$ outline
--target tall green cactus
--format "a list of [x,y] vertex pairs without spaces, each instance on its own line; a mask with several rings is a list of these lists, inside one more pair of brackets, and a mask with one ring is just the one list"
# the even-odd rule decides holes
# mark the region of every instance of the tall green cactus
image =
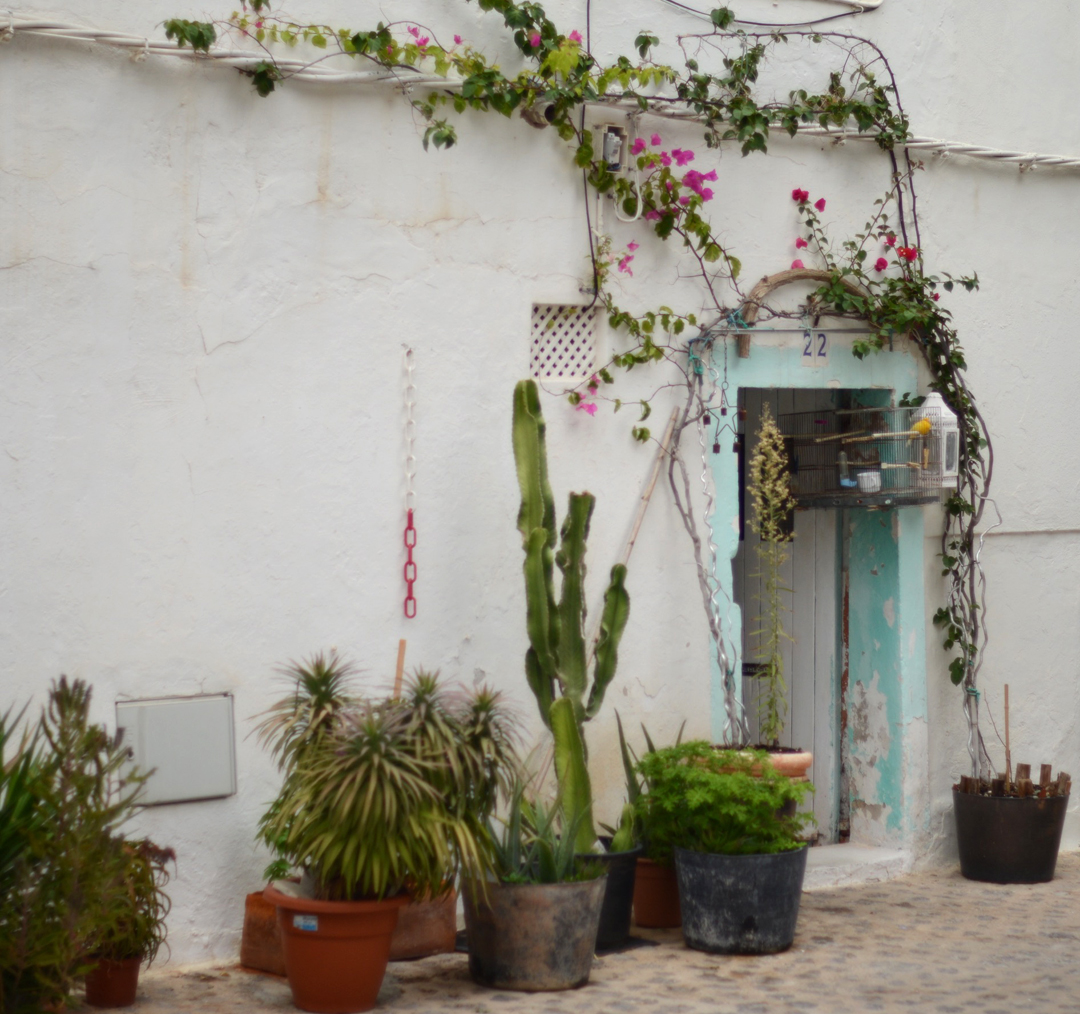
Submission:
[[[555,505],[547,474],[545,427],[535,381],[519,381],[514,392],[513,427],[514,453],[522,499],[518,518],[523,544],[529,647],[525,659],[526,678],[537,700],[542,720],[552,730],[560,798],[569,826],[574,827],[578,851],[589,851],[595,840],[591,790],[582,725],[599,711],[617,665],[617,651],[629,614],[629,597],[625,588],[626,566],[618,563],[612,568],[604,602],[590,683],[589,654],[585,631],[585,552],[595,497],[590,493],[571,493],[556,552]],[[560,596],[556,603],[554,567],[562,573]]]

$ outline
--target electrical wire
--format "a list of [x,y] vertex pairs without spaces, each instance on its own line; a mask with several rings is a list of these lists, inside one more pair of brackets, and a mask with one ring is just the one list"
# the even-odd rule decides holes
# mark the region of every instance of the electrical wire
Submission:
[[[9,14],[6,20],[0,14],[0,42],[9,41],[16,35],[42,36],[76,42],[86,42],[132,50],[132,59],[141,62],[149,55],[177,57],[250,71],[266,60],[265,53],[237,49],[213,48],[206,54],[179,47],[173,42],[151,42],[146,37],[52,21],[22,19]],[[463,81],[421,72],[409,67],[353,72],[336,71],[308,61],[280,57],[276,64],[290,80],[353,85],[385,85],[407,89],[418,86],[433,86],[450,93],[461,89]],[[1016,165],[1023,171],[1043,167],[1073,170],[1080,169],[1080,157],[1001,149],[950,141],[926,136],[914,136],[904,143],[909,150],[922,151],[944,157],[954,155]],[[828,139],[839,145],[849,141],[876,143],[876,134],[825,128],[812,124],[802,124],[795,136]],[[693,122],[701,119],[693,110],[674,108],[678,100],[670,97],[654,96],[649,99],[648,114],[670,120]],[[641,112],[637,97],[614,95],[588,105],[611,109]],[[663,0],[673,4],[678,0]]]
[[[747,20],[736,17],[734,23],[757,27],[776,28],[788,28],[814,25],[870,12],[878,7],[881,0],[874,3],[861,4],[852,2],[851,6],[855,9],[804,21],[764,22]],[[696,16],[712,24],[710,13],[695,8],[676,0],[662,0],[666,5],[674,7]],[[832,0],[832,2],[847,3],[849,0]]]

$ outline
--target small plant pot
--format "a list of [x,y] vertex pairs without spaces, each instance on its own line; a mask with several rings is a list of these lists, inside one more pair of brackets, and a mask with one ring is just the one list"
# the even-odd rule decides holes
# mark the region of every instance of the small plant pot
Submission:
[[456,948],[457,920],[457,893],[453,890],[435,899],[413,899],[399,911],[397,925],[391,939],[389,961],[411,960],[441,953],[452,953]]
[[[584,862],[595,863],[603,867],[608,876],[600,916],[596,942],[597,949],[608,949],[620,946],[629,938],[635,891],[637,864],[643,848],[638,846],[631,850],[616,853],[580,854],[579,859]],[[610,839],[602,839],[606,845]]]
[[584,985],[589,979],[607,878],[603,876],[589,881],[554,884],[520,884],[486,883],[486,898],[480,884],[468,883],[463,891],[469,951],[469,972],[476,983],[500,989],[530,992],[564,990]]
[[713,953],[734,954],[759,954],[780,952],[789,948],[794,939],[808,850],[803,847],[789,852],[759,855],[716,855],[676,848],[675,853],[683,920],[683,934],[688,947]]
[[85,976],[85,998],[88,1005],[99,1008],[119,1008],[131,1006],[135,1004],[139,973],[142,961],[141,956],[117,960],[101,959],[93,970]]
[[961,872],[966,879],[1006,884],[1042,883],[1053,879],[1069,797],[1057,796],[1040,799],[1036,795],[1024,798],[987,796],[960,792],[954,789],[953,794]]
[[289,896],[270,886],[263,892],[266,899],[276,906],[284,952],[286,971],[295,1006],[318,1014],[354,1014],[374,1008],[388,962],[391,937],[397,922],[399,909],[409,903],[406,895],[375,901],[339,902],[320,901]]
[[248,894],[245,898],[245,913],[241,940],[240,963],[243,967],[285,977],[286,971],[276,906],[267,900],[261,891]]
[[666,867],[641,856],[637,861],[637,865],[633,899],[634,921],[637,926],[645,928],[678,928],[682,923],[678,885],[674,867]]

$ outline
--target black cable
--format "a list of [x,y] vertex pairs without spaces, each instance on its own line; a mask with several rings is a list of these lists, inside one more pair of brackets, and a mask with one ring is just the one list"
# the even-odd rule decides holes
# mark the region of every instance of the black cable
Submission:
[[[593,232],[591,224],[590,199],[590,192],[587,173],[587,169],[583,166],[582,175],[586,220],[593,277],[593,298],[585,309],[591,309],[597,302],[599,295],[599,270],[597,262]],[[591,0],[586,0],[586,51],[591,57]],[[583,135],[585,128],[586,108],[584,102],[581,109],[580,126]]]

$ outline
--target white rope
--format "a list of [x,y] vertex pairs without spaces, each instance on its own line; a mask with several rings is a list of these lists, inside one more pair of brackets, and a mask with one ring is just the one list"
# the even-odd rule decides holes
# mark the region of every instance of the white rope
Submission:
[[[24,19],[9,13],[0,17],[0,43],[9,41],[18,33],[137,50],[132,59],[140,60],[149,55],[179,57],[220,64],[240,70],[251,70],[267,59],[263,52],[212,47],[207,54],[180,47],[171,41],[150,41],[145,37],[53,21]],[[413,86],[431,86],[450,92],[462,88],[462,80],[423,73],[408,67],[355,72],[341,71],[299,59],[276,58],[277,68],[292,80],[342,84]],[[1080,157],[1056,155],[1000,149],[915,135],[905,145],[910,149],[945,156],[954,155],[1017,165],[1022,172],[1039,166],[1080,170]],[[799,125],[798,136],[825,137],[837,144],[853,141],[875,142],[876,134],[824,128],[818,125]],[[693,109],[671,107],[666,99],[658,98],[649,101],[648,114],[666,119],[695,121],[701,118]],[[637,98],[613,95],[589,104],[641,113]]]

